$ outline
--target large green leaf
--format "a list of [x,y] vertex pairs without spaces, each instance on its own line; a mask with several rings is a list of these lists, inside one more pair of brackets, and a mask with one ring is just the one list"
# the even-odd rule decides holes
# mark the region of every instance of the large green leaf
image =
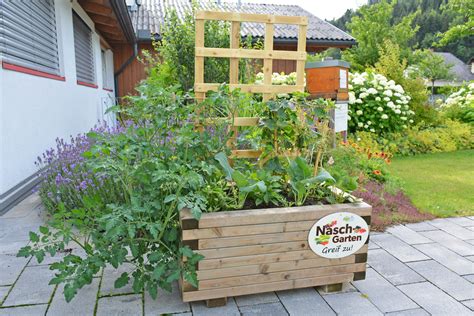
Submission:
[[321,169],[321,170],[317,176],[305,179],[301,181],[302,183],[306,184],[319,183],[324,182],[328,182],[335,183],[336,182],[334,178],[324,169]]
[[231,179],[232,181],[232,175],[234,171],[230,165],[228,161],[228,159],[225,153],[223,152],[217,153],[214,157],[219,163],[224,170],[224,171],[226,175],[226,179],[230,181]]

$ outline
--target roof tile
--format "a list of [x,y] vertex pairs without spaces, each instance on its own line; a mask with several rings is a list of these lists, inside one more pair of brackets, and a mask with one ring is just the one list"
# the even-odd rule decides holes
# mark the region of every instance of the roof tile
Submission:
[[[315,16],[296,5],[285,5],[267,4],[245,3],[239,4],[235,2],[219,2],[200,0],[197,5],[203,9],[221,11],[230,11],[250,13],[279,15],[300,16],[307,16],[309,19],[307,34],[307,40],[324,41],[347,41],[355,44],[355,39],[348,34],[327,22]],[[139,31],[146,30],[155,35],[160,35],[160,26],[164,20],[166,10],[174,8],[177,12],[179,17],[183,17],[185,12],[191,9],[191,1],[187,0],[143,0],[139,10],[131,12],[133,22],[137,20],[138,13],[138,22],[137,26]],[[298,33],[296,25],[285,25],[277,24],[275,27],[275,39],[296,39]],[[256,23],[242,23],[241,32],[242,36],[263,37],[265,32],[264,28],[264,24]]]

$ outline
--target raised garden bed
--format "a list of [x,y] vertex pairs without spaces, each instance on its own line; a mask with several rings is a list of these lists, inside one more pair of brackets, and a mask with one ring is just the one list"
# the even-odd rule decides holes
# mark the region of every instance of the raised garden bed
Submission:
[[206,257],[198,265],[197,273],[199,282],[198,289],[181,280],[182,297],[184,302],[208,300],[208,306],[225,305],[226,297],[317,286],[327,286],[328,290],[341,288],[342,283],[365,278],[368,244],[368,239],[363,246],[353,254],[342,258],[334,259],[323,258],[312,251],[308,243],[308,234],[315,222],[328,215],[343,212],[359,215],[370,225],[372,207],[364,202],[328,205],[314,205],[297,207],[243,210],[203,214],[199,221],[195,220],[188,210],[181,210],[180,221],[182,229],[182,242]]

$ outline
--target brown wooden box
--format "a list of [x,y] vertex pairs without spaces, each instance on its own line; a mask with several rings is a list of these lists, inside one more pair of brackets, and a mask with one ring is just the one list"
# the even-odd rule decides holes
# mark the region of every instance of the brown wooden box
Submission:
[[306,75],[306,88],[313,98],[315,97],[320,98],[327,98],[341,100],[348,100],[348,70],[350,66],[348,62],[337,60],[327,60],[319,62],[312,62],[306,63],[305,69]]
[[342,204],[230,211],[203,214],[199,221],[195,220],[187,209],[180,212],[180,218],[182,229],[182,242],[206,257],[198,263],[198,271],[199,289],[181,280],[182,297],[184,302],[216,299],[265,292],[319,286],[337,284],[365,278],[368,242],[354,254],[340,259],[328,259],[318,256],[310,250],[307,239],[310,228],[319,219],[330,214],[340,212],[350,212],[363,217],[370,226],[371,206],[363,202]]

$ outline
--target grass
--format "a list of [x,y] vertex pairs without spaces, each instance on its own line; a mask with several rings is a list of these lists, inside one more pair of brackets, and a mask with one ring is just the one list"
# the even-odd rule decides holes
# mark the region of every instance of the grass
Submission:
[[474,150],[466,150],[452,152],[420,155],[407,157],[395,158],[390,166],[391,173],[403,181],[403,188],[414,204],[422,211],[429,212],[437,216],[444,217],[455,216],[474,215]]

